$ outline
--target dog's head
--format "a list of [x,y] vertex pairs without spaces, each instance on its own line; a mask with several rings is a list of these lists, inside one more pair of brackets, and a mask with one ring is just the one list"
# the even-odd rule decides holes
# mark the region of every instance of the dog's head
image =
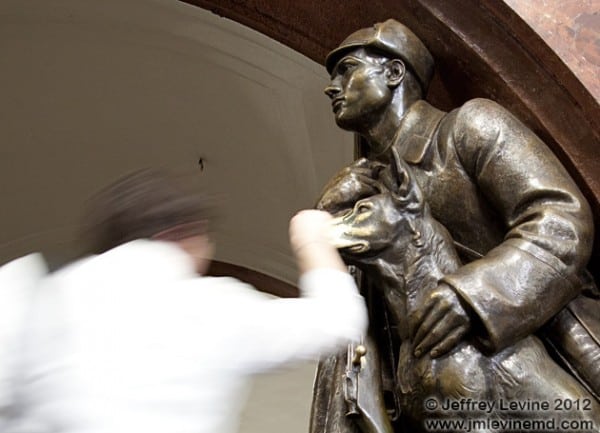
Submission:
[[391,247],[398,249],[404,249],[411,242],[420,236],[417,226],[417,221],[423,217],[425,209],[423,195],[412,175],[408,166],[400,157],[395,149],[393,149],[393,159],[389,166],[381,172],[377,184],[379,185],[377,193],[371,196],[358,200],[351,209],[333,219],[333,236],[336,246],[345,257],[358,259],[367,256],[374,256]]

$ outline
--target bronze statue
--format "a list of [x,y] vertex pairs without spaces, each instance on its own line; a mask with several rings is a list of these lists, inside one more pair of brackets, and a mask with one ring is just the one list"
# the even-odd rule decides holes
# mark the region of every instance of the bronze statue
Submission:
[[[532,335],[524,338],[513,345],[487,356],[481,350],[477,341],[463,339],[448,355],[432,358],[427,354],[418,358],[413,354],[414,348],[409,333],[408,312],[422,301],[421,296],[447,274],[454,272],[461,265],[451,237],[444,227],[431,216],[428,206],[409,169],[392,147],[394,158],[390,164],[390,170],[384,171],[376,185],[377,194],[357,201],[352,209],[338,217],[334,222],[337,245],[347,262],[360,268],[371,278],[378,282],[375,288],[390,312],[391,328],[400,344],[398,352],[397,393],[410,431],[418,431],[423,420],[437,418],[468,420],[479,412],[465,407],[438,413],[425,405],[432,399],[440,406],[449,399],[490,404],[480,409],[478,416],[498,420],[498,424],[508,426],[512,417],[523,418],[530,414],[527,407],[517,407],[509,413],[500,406],[500,402],[528,400],[532,402],[583,401],[587,409],[571,410],[569,420],[590,421],[591,425],[600,425],[600,405],[570,376],[553,361],[538,338]],[[552,417],[550,411],[535,414],[537,418],[549,421]],[[470,431],[489,431],[488,425],[482,423],[481,429],[471,425]]]
[[[425,45],[407,28],[393,19],[353,33],[327,56],[326,65],[332,81],[325,91],[331,100],[337,126],[360,134],[369,146],[368,155],[338,173],[326,187],[318,206],[334,213],[351,209],[361,200],[380,192],[379,177],[392,162],[395,150],[409,166],[435,218],[447,228],[467,264],[445,270],[433,284],[425,284],[417,300],[399,310],[389,304],[372,306],[372,328],[392,329],[389,318],[379,319],[386,315],[403,317],[398,345],[393,345],[393,338],[376,336],[377,343],[368,345],[377,349],[381,365],[388,364],[387,373],[382,371],[381,386],[387,413],[394,423],[398,416],[398,378],[393,371],[405,369],[395,348],[410,340],[411,359],[448,359],[467,341],[477,342],[478,349],[493,357],[519,346],[536,334],[542,333],[589,392],[588,397],[600,395],[600,346],[598,330],[598,291],[584,271],[592,248],[593,221],[588,204],[562,165],[538,137],[502,107],[490,100],[474,99],[447,114],[423,101],[433,70],[433,60]],[[311,431],[355,431],[354,423],[328,415],[331,410],[344,410],[336,380],[345,364],[336,358],[324,361],[317,376]],[[369,286],[384,286],[391,276],[365,273]],[[386,431],[379,412],[363,430]],[[379,241],[391,242],[393,229],[388,227]],[[568,323],[563,316],[567,309],[576,320]],[[592,410],[598,417],[596,400]],[[537,374],[524,368],[525,374]],[[542,398],[534,393],[531,398]]]

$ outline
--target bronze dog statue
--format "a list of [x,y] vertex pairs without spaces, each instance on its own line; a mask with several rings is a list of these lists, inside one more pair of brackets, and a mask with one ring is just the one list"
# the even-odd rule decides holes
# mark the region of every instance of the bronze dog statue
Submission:
[[[554,362],[539,339],[532,335],[497,353],[486,354],[474,336],[461,342],[449,354],[433,359],[427,354],[418,358],[414,356],[409,317],[421,302],[426,288],[437,284],[442,277],[458,268],[460,264],[452,239],[444,227],[432,217],[419,187],[411,176],[410,169],[394,151],[394,159],[389,167],[377,167],[379,179],[363,188],[373,194],[357,201],[352,208],[334,220],[334,236],[336,244],[347,263],[355,265],[365,273],[383,299],[400,343],[398,356],[396,392],[399,397],[401,411],[411,431],[431,431],[433,419],[460,420],[468,423],[469,431],[484,432],[515,431],[515,420],[542,419],[549,430],[559,419],[579,420],[593,432],[600,428],[600,406],[577,382]],[[576,407],[566,412],[554,412],[563,401],[579,402]],[[458,431],[466,429],[467,424],[453,427]]]

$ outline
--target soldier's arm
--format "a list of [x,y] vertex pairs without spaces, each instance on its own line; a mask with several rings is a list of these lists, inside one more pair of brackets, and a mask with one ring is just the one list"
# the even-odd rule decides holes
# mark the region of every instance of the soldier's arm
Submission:
[[479,318],[484,327],[483,341],[493,349],[500,349],[533,332],[561,309],[579,290],[578,275],[587,262],[591,253],[593,234],[593,222],[590,208],[580,191],[559,161],[540,139],[513,116],[495,103],[485,100],[474,100],[462,107],[454,120],[452,139],[463,165],[485,196],[504,220],[507,229],[504,241],[482,258],[460,268],[442,280],[460,295]]

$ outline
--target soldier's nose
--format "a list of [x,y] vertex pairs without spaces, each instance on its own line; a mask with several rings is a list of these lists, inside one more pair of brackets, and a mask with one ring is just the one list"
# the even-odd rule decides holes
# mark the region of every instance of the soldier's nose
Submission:
[[331,99],[334,99],[341,91],[341,89],[337,86],[333,85],[329,85],[324,89],[324,93]]

